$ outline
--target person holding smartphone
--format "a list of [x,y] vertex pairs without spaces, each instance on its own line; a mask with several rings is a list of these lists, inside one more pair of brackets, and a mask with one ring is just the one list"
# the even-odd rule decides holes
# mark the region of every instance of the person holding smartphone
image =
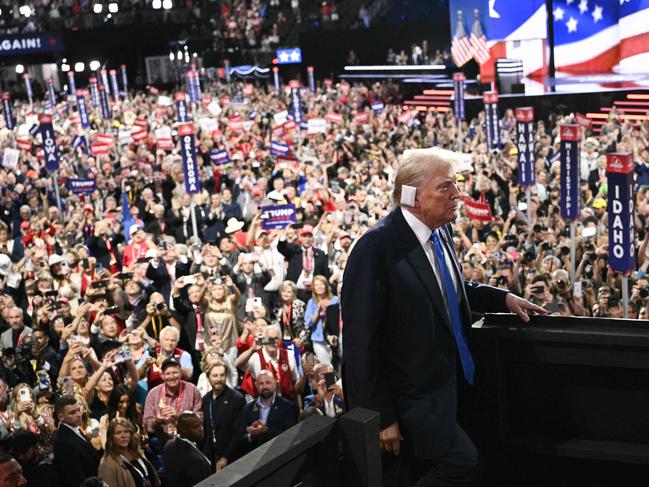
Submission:
[[11,395],[11,413],[9,419],[9,423],[14,431],[21,429],[31,431],[38,435],[38,449],[41,456],[46,456],[52,453],[52,441],[55,430],[53,415],[53,410],[50,404],[46,403],[37,405],[31,388],[28,383],[16,384]]
[[344,397],[341,385],[337,381],[334,370],[332,365],[324,364],[315,364],[313,371],[314,379],[314,388],[317,392],[304,398],[304,410],[313,407],[318,408],[323,415],[333,418],[340,416],[346,411],[344,401]]

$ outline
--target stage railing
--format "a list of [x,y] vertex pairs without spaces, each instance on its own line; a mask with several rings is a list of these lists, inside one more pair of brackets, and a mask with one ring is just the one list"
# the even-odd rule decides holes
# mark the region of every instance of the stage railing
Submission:
[[307,486],[338,487],[346,486],[363,487],[381,487],[382,483],[379,441],[379,414],[373,411],[357,408],[336,419],[318,415],[311,416],[200,483],[198,487]]

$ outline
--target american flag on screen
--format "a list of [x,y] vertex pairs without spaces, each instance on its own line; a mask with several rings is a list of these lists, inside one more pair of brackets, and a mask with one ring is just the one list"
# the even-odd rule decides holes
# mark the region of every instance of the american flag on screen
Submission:
[[454,63],[457,67],[461,67],[473,58],[473,54],[471,42],[464,29],[462,15],[462,11],[457,11],[458,21],[455,34],[452,40],[451,47],[451,56]]
[[618,64],[619,58],[620,33],[618,23],[619,19],[620,3],[628,0],[554,0],[553,14],[555,45],[555,63],[557,70],[570,73],[591,73],[597,71],[608,71]]
[[474,18],[472,26],[471,39],[471,45],[473,56],[480,66],[490,60],[490,54],[486,36],[484,34],[477,9],[474,13]]
[[620,0],[619,28],[620,32],[620,69],[624,71],[635,72],[639,72],[641,67],[645,71],[649,70],[649,0]]

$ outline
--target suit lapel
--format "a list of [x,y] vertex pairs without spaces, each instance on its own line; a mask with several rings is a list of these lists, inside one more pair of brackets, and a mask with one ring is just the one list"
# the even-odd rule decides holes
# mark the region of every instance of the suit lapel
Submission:
[[441,291],[432,267],[422,247],[410,227],[405,220],[400,209],[396,209],[393,214],[401,240],[405,245],[407,259],[417,274],[433,303],[448,329],[452,332],[451,324]]

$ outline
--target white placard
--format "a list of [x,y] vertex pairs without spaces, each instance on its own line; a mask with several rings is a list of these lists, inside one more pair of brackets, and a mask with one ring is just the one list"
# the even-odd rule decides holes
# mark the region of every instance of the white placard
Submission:
[[3,166],[10,169],[15,169],[17,168],[20,156],[20,151],[16,149],[9,148],[5,148],[3,155]]
[[172,139],[171,128],[167,126],[162,127],[155,130],[155,135],[157,139]]
[[216,100],[213,100],[212,102],[208,104],[206,108],[210,114],[214,116],[218,116],[221,112],[221,108],[219,104]]
[[162,95],[158,97],[158,105],[166,107],[171,106],[173,105],[173,101],[170,97]]
[[322,133],[326,133],[327,129],[327,121],[323,118],[319,118],[315,119],[309,119],[307,122],[308,127],[307,128],[307,133],[309,134]]
[[288,115],[288,111],[284,111],[280,112],[273,115],[274,120],[277,125],[281,125],[285,123],[287,121]]

